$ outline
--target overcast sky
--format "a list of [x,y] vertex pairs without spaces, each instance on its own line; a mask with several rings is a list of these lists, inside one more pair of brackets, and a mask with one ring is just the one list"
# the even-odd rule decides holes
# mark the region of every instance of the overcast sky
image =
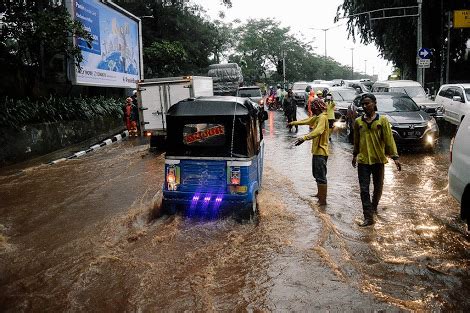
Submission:
[[316,47],[314,51],[323,57],[325,51],[325,32],[321,30],[315,30],[310,28],[322,29],[334,27],[326,31],[327,55],[344,65],[351,66],[352,56],[354,57],[354,71],[359,72],[367,72],[368,75],[377,74],[380,80],[385,80],[392,70],[392,64],[378,56],[379,52],[374,45],[365,46],[347,39],[347,33],[343,21],[334,24],[333,20],[338,6],[342,4],[343,0],[325,0],[321,1],[297,0],[285,1],[261,0],[232,0],[233,6],[229,9],[222,5],[220,0],[190,0],[204,7],[211,19],[217,18],[219,10],[226,14],[225,21],[231,21],[238,18],[243,22],[250,18],[256,19],[267,18],[273,18],[279,21],[281,27],[289,26],[294,34],[302,34],[306,41],[314,40],[312,46]]

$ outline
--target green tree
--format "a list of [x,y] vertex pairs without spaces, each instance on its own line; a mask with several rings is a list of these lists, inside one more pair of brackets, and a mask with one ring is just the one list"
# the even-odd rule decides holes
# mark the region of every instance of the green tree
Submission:
[[[401,71],[403,77],[416,78],[416,56],[417,52],[416,41],[417,17],[409,17],[397,19],[392,24],[390,19],[369,21],[368,15],[356,15],[348,19],[348,27],[349,35],[354,39],[358,34],[361,42],[365,44],[374,43],[384,58],[393,62]],[[447,22],[446,12],[459,9],[470,9],[470,2],[463,0],[446,1],[442,0],[425,0],[422,7],[423,21],[423,46],[433,49],[432,68],[426,71],[426,80],[438,81],[441,74],[441,65],[445,60],[444,56],[446,55],[445,44],[447,40]],[[470,72],[470,58],[466,54],[468,41],[470,37],[470,29],[451,29],[450,70],[452,80],[468,80],[468,72]],[[416,0],[389,0],[385,6],[381,1],[369,0],[344,0],[343,4],[338,9],[338,17],[361,13],[388,7],[417,6]],[[392,11],[387,14],[401,13],[404,11]],[[416,13],[417,9],[407,11],[407,13]]]
[[2,25],[0,36],[0,59],[3,65],[1,70],[6,78],[2,84],[1,93],[9,95],[21,95],[25,93],[30,96],[36,96],[41,93],[40,84],[46,80],[46,76],[54,58],[58,55],[65,56],[70,59],[78,66],[82,59],[81,51],[70,43],[72,36],[82,37],[90,43],[92,38],[83,28],[81,24],[71,19],[70,15],[62,5],[55,5],[48,1],[32,1],[4,1],[0,8],[0,14],[3,14]]
[[207,74],[207,67],[213,60],[217,63],[230,47],[230,33],[222,22],[211,22],[205,17],[203,8],[181,0],[167,1],[137,0],[131,2],[122,0],[115,2],[137,16],[147,16],[142,21],[142,26],[144,54],[144,72],[146,77],[173,76],[189,74]]

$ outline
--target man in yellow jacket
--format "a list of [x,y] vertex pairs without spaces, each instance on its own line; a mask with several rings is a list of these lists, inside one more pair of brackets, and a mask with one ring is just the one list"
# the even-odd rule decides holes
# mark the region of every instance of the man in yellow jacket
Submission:
[[327,180],[326,176],[327,172],[327,162],[329,151],[329,145],[328,138],[329,140],[328,117],[326,111],[326,104],[320,99],[314,102],[313,109],[313,116],[300,121],[296,121],[289,123],[289,126],[304,125],[310,125],[313,129],[310,133],[302,137],[297,138],[294,144],[297,146],[308,140],[312,140],[312,146],[311,150],[312,154],[312,173],[317,183],[319,204],[324,205],[326,204],[327,190]]
[[[374,216],[377,212],[377,207],[382,194],[384,178],[384,164],[388,163],[387,155],[393,159],[398,170],[402,170],[395,142],[392,133],[390,124],[386,117],[377,114],[376,97],[372,94],[368,93],[361,96],[361,104],[364,109],[364,115],[356,119],[354,123],[354,150],[352,164],[355,168],[357,163],[360,193],[364,216],[364,220],[359,226],[369,226],[374,224]],[[369,188],[370,190],[370,176],[372,175],[374,189],[371,203]]]

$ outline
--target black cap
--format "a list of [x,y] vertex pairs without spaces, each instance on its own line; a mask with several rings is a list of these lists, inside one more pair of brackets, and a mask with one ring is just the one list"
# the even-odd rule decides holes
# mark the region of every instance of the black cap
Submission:
[[376,102],[376,98],[374,94],[370,93],[366,93],[362,94],[360,99],[362,103],[362,100],[366,99],[364,98],[369,98],[375,102]]

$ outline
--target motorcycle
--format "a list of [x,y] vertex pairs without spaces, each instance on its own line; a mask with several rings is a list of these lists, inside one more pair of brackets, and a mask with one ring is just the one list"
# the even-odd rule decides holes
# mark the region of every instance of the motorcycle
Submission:
[[268,96],[266,100],[266,104],[268,108],[268,110],[278,110],[279,108],[279,104],[274,95],[270,95],[272,96]]

